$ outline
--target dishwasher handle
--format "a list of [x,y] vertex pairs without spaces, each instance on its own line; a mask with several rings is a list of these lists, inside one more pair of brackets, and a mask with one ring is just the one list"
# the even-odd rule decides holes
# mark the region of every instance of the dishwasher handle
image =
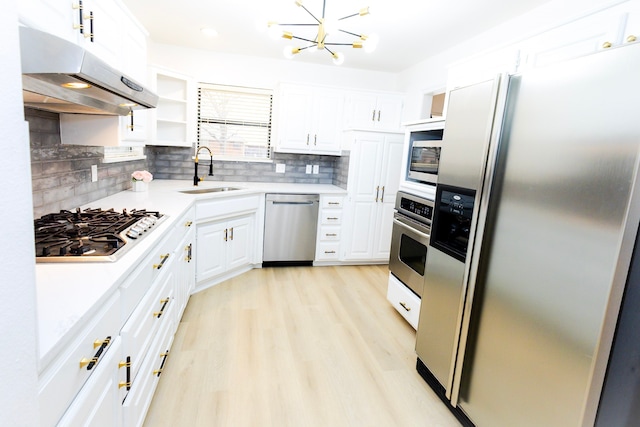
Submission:
[[288,201],[269,201],[274,205],[312,205],[316,202],[314,201],[306,201],[302,202]]

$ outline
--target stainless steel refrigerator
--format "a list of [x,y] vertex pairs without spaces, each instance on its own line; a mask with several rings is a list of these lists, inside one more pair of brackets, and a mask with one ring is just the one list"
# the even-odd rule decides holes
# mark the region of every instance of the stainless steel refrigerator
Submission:
[[[629,274],[640,217],[639,155],[640,141],[640,43],[636,43],[569,61],[452,90],[449,99],[417,338],[418,370],[463,421],[481,427],[548,427],[593,426],[607,401],[602,384],[631,371],[632,360],[623,368],[608,367],[616,329],[622,330],[618,317]],[[617,337],[615,343],[639,338],[630,335]]]

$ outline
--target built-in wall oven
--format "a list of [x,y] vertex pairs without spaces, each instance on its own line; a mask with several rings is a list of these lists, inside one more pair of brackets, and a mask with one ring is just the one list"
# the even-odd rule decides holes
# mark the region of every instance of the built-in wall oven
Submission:
[[422,296],[427,255],[431,230],[431,223],[434,205],[433,201],[401,191],[397,193],[396,204],[393,221],[391,251],[389,264],[390,272],[413,292],[418,296]]

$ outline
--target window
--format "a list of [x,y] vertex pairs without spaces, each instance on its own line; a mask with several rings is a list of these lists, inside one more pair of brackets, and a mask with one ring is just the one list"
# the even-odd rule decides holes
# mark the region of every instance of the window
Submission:
[[219,85],[200,83],[198,90],[198,123],[197,134],[198,148],[206,145],[217,159],[253,161],[261,161],[270,160],[271,152],[271,133],[272,99],[273,95],[271,90]]

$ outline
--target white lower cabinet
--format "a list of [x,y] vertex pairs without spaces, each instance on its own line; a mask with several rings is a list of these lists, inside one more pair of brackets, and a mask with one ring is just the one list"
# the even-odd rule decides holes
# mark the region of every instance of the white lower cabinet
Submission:
[[197,253],[196,270],[197,282],[202,282],[219,276],[227,272],[250,264],[253,246],[253,232],[254,215],[247,215],[237,218],[212,222],[198,225],[197,232],[197,241],[198,249]]
[[58,424],[58,426],[71,427],[111,427],[120,425],[121,421],[122,407],[121,403],[122,399],[119,383],[124,380],[123,369],[119,368],[121,341],[120,337],[116,337],[105,356],[83,388],[83,392],[74,401]]
[[351,151],[349,169],[348,195],[346,204],[348,216],[345,220],[344,261],[387,262],[390,254],[391,228],[396,196],[400,181],[404,138],[402,134],[367,132],[353,132],[348,137],[351,143]]
[[320,206],[315,260],[319,262],[327,262],[339,260],[340,252],[340,244],[342,236],[342,224],[344,196],[320,195]]

